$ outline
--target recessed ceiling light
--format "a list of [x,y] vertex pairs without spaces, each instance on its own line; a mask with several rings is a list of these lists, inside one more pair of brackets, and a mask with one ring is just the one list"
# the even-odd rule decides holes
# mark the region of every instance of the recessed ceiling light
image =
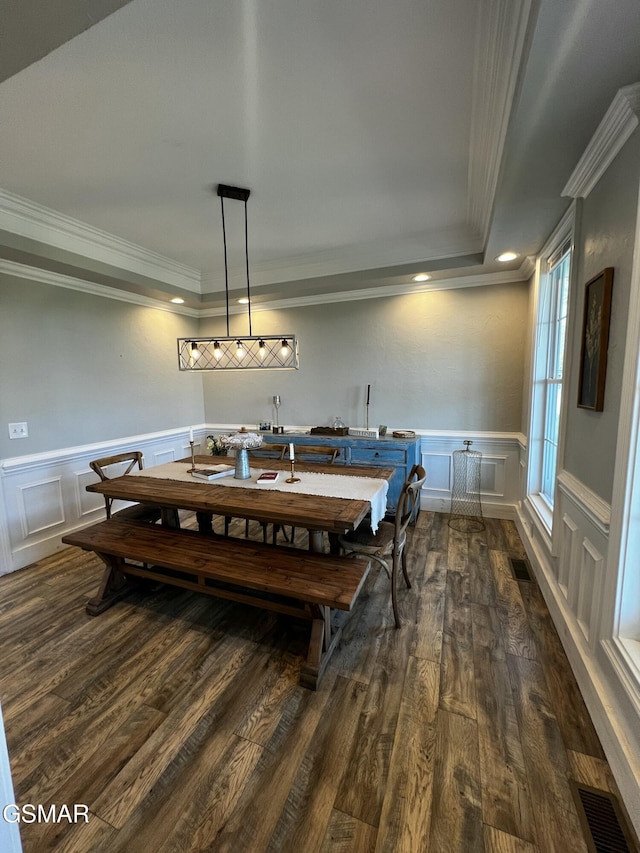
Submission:
[[500,262],[508,262],[514,260],[518,257],[518,254],[512,251],[506,251],[499,255],[496,260]]
[[249,300],[247,297],[242,297],[237,300],[239,304],[248,304]]
[[430,280],[431,277],[427,274],[421,273],[422,274],[418,274],[413,277],[413,281],[418,282],[423,282],[429,280]]
[[183,304],[185,300],[183,298],[179,297],[175,297],[170,300],[170,301],[175,304]]

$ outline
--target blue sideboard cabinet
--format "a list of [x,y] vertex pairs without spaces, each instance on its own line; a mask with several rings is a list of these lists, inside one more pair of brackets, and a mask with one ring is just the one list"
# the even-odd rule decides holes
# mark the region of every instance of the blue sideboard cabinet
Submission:
[[342,436],[331,436],[288,433],[281,435],[274,435],[270,433],[262,433],[264,450],[271,443],[280,444],[293,442],[296,447],[307,445],[336,447],[340,449],[340,453],[334,465],[355,465],[394,468],[395,472],[389,487],[387,498],[387,511],[391,513],[395,512],[402,487],[410,472],[413,465],[420,463],[420,438],[401,439],[387,436],[376,439],[348,435]]

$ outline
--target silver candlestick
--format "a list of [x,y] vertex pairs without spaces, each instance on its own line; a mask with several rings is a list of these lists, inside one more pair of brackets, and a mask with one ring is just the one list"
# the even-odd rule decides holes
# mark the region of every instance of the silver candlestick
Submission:
[[274,433],[280,433],[279,418],[279,413],[278,411],[281,404],[281,399],[280,395],[273,395],[273,404],[276,410],[276,422],[275,426],[273,430]]

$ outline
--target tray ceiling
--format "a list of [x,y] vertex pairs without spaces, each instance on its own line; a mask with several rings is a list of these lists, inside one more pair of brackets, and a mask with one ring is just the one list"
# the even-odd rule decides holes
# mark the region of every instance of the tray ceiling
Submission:
[[[217,183],[249,187],[249,242],[253,298],[266,304],[350,292],[410,288],[412,273],[429,271],[435,280],[485,277],[499,269],[493,255],[508,247],[520,252],[512,276],[522,278],[522,257],[535,253],[567,205],[561,189],[619,86],[640,80],[640,4],[633,0],[604,3],[507,0],[399,0],[390,3],[355,0],[341,4],[295,0],[231,3],[220,0],[137,0],[91,4],[91,27],[77,3],[58,1],[57,27],[29,13],[27,2],[7,17],[14,47],[0,86],[0,258],[163,301],[179,293],[193,309],[217,308],[224,286],[221,227]],[[227,207],[231,287],[243,287],[241,210]],[[37,48],[29,47],[31,33],[39,34]]]

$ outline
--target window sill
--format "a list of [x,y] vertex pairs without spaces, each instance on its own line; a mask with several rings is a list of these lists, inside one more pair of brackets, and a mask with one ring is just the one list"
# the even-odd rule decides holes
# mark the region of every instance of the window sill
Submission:
[[551,509],[544,499],[538,494],[530,494],[527,498],[527,502],[530,508],[532,519],[547,542],[548,547],[551,548],[551,538],[552,532],[553,514]]

